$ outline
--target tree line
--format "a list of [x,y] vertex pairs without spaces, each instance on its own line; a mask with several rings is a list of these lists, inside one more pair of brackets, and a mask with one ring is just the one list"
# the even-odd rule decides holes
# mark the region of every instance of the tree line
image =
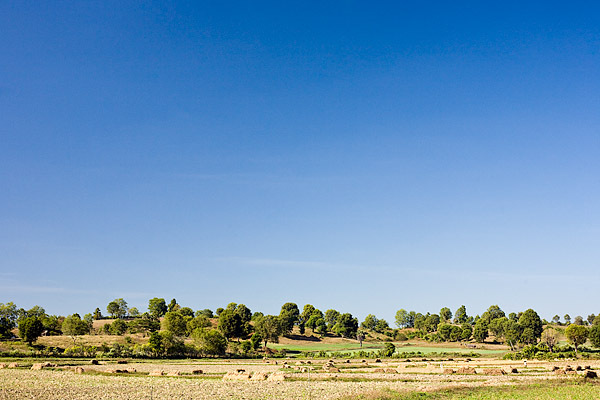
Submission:
[[[507,344],[514,351],[527,345],[544,344],[552,353],[558,342],[558,327],[567,326],[563,333],[576,350],[588,340],[595,347],[600,347],[600,316],[591,315],[584,319],[578,315],[572,322],[568,315],[564,315],[564,324],[557,315],[551,323],[541,319],[533,309],[507,314],[497,305],[491,305],[482,315],[469,316],[463,304],[453,314],[449,307],[442,307],[438,313],[422,313],[400,309],[395,316],[396,328],[391,328],[387,321],[369,313],[361,324],[352,314],[329,309],[324,312],[308,303],[301,309],[294,302],[283,303],[279,315],[265,315],[261,312],[253,312],[243,304],[231,303],[223,308],[194,310],[190,307],[180,306],[174,298],[168,304],[164,298],[153,298],[148,301],[148,310],[142,313],[134,307],[129,308],[126,300],[119,298],[108,303],[105,310],[111,317],[101,328],[93,330],[93,321],[106,319],[99,307],[82,317],[78,314],[63,316],[48,315],[42,307],[36,306],[29,310],[19,308],[13,303],[0,304],[0,338],[7,339],[14,337],[15,330],[21,339],[31,345],[41,335],[64,335],[72,337],[74,349],[79,336],[92,333],[114,335],[142,333],[149,337],[148,342],[137,349],[143,356],[160,357],[185,354],[189,356],[223,355],[228,348],[245,355],[261,350],[268,351],[267,343],[277,343],[281,336],[290,336],[295,328],[301,336],[309,330],[312,335],[333,335],[362,341],[370,337],[391,341],[400,341],[415,338],[438,342],[483,342],[492,338],[495,342]],[[184,338],[191,338],[195,345],[186,348]]]

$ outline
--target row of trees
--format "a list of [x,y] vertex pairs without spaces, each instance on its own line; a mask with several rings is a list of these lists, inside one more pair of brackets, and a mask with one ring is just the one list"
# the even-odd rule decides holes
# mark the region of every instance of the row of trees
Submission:
[[[307,303],[301,311],[295,303],[284,303],[278,315],[265,315],[260,312],[253,312],[243,304],[231,303],[224,308],[218,308],[214,313],[208,309],[195,311],[188,307],[181,307],[174,298],[168,303],[162,298],[149,299],[147,312],[141,313],[135,308],[130,308],[121,297],[110,302],[106,309],[114,320],[101,328],[101,333],[120,335],[126,333],[147,332],[156,341],[156,332],[178,338],[191,337],[210,353],[214,350],[208,342],[236,341],[241,345],[255,350],[262,343],[265,347],[270,342],[277,342],[282,335],[290,335],[296,326],[302,335],[308,330],[319,335],[331,334],[362,341],[369,331],[398,338],[403,336],[402,330],[417,332],[426,339],[438,341],[470,341],[483,342],[491,336],[495,341],[508,344],[513,350],[517,346],[545,342],[552,351],[557,333],[551,327],[544,331],[543,327],[548,324],[532,308],[523,312],[506,314],[498,305],[492,305],[480,316],[469,316],[464,305],[458,308],[454,313],[446,306],[436,314],[398,310],[395,317],[396,330],[391,328],[386,320],[377,318],[374,314],[367,315],[361,324],[350,314],[331,309],[324,312]],[[31,344],[43,331],[47,334],[64,334],[72,337],[74,342],[77,336],[92,332],[93,319],[104,319],[99,308],[82,317],[76,314],[65,317],[47,315],[42,307],[36,306],[29,310],[19,309],[12,303],[0,304],[0,338],[10,338],[15,327],[19,327],[19,336]],[[594,346],[600,346],[600,316],[591,315],[585,320],[577,316],[567,328],[567,338],[578,347],[582,337],[589,338]],[[557,326],[562,325],[556,315],[552,322]],[[571,322],[567,315],[565,321]]]

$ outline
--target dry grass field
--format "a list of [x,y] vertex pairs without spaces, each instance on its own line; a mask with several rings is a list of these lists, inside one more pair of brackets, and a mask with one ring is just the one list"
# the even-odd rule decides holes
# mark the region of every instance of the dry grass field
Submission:
[[[496,398],[489,393],[496,393],[499,398],[528,398],[511,396],[510,388],[537,388],[537,398],[544,399],[543,393],[559,393],[567,386],[565,393],[582,393],[582,397],[555,397],[560,398],[600,398],[600,386],[593,383],[598,379],[587,379],[582,376],[589,371],[600,372],[600,362],[528,362],[526,367],[523,363],[495,359],[461,360],[438,362],[411,362],[392,360],[377,362],[373,360],[334,360],[326,366],[327,360],[280,360],[271,360],[157,361],[118,363],[114,361],[93,365],[88,361],[52,361],[57,364],[35,370],[31,369],[32,361],[17,361],[18,366],[9,366],[5,361],[0,370],[0,399],[196,399],[379,399],[430,398],[448,399],[453,398]],[[574,370],[565,372],[568,365]],[[482,397],[464,397],[478,394]],[[278,380],[270,381],[272,375]]]

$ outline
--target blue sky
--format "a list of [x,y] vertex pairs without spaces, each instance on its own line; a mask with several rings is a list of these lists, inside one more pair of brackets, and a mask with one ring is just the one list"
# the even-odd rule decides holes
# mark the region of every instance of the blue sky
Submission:
[[273,314],[287,301],[350,312],[362,318],[370,312],[391,321],[398,308],[427,312],[465,304],[472,315],[495,303],[508,312],[534,307],[543,317],[597,313],[600,249],[600,9],[591,2],[484,3],[262,2],[29,2],[0,3],[0,227],[0,302],[13,301],[26,309],[38,303],[54,314],[87,313],[119,296],[143,311],[151,297],[174,298],[193,309],[216,308],[234,301]]

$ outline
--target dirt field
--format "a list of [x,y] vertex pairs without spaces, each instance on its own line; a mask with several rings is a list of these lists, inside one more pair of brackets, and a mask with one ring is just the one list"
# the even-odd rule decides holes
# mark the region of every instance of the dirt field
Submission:
[[[389,390],[400,392],[428,392],[451,388],[471,388],[538,383],[584,381],[583,374],[588,371],[599,372],[600,362],[543,362],[529,361],[526,366],[521,362],[512,362],[494,359],[460,360],[449,362],[413,362],[357,360],[348,363],[344,360],[332,360],[329,369],[325,369],[327,360],[280,360],[274,361],[239,360],[156,362],[130,362],[126,364],[103,362],[99,365],[81,364],[84,373],[77,373],[75,364],[65,365],[60,362],[39,370],[31,370],[32,362],[19,362],[17,367],[4,362],[0,371],[0,399],[206,399],[326,399],[349,398]],[[278,381],[262,380],[272,375],[278,376]],[[564,372],[568,364],[573,370]],[[262,379],[252,381],[251,376]],[[551,370],[558,367],[559,373]],[[198,369],[203,372],[194,374]]]

